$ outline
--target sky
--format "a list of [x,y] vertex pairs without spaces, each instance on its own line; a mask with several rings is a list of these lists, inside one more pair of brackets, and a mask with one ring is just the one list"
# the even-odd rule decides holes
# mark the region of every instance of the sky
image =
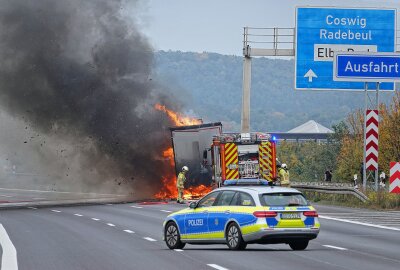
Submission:
[[153,47],[157,50],[162,50],[204,52],[214,52],[229,55],[242,55],[243,26],[256,27],[265,27],[269,28],[276,27],[282,28],[295,26],[295,6],[311,6],[324,7],[328,6],[345,7],[361,7],[398,8],[398,29],[400,29],[399,22],[400,0],[283,0],[149,0],[142,4],[143,11],[139,19],[141,30],[148,38]]

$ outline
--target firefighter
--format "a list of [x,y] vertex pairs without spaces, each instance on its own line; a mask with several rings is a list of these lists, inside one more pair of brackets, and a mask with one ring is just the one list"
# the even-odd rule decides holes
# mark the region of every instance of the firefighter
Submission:
[[177,201],[179,203],[184,203],[183,199],[184,185],[184,184],[186,180],[186,174],[189,170],[190,169],[186,166],[183,166],[181,172],[178,174],[177,183],[178,196]]
[[281,186],[286,187],[290,187],[289,172],[286,164],[284,163],[283,163],[280,168],[278,174],[279,172],[280,182]]
[[278,174],[273,180],[268,182],[268,183],[269,186],[273,186],[277,184],[280,185],[280,177],[279,172],[281,168],[281,164],[278,160],[277,158],[276,161],[276,170],[278,173]]

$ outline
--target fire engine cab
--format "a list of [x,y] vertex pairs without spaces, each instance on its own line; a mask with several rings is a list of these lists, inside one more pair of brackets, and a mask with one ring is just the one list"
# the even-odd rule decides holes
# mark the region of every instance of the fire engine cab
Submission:
[[223,184],[225,180],[246,179],[261,179],[266,180],[271,183],[276,180],[276,144],[270,134],[262,133],[223,133],[213,137],[211,149],[211,153],[213,173],[213,180],[219,187]]

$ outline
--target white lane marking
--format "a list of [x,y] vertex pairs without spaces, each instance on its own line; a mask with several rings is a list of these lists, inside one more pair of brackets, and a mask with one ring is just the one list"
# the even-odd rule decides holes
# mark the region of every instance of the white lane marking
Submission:
[[228,269],[223,267],[216,264],[206,264],[209,266],[215,269],[222,270],[228,270]]
[[42,200],[47,198],[38,197],[32,198],[34,200]]
[[171,213],[173,211],[165,210],[160,210],[160,211],[168,213]]
[[128,233],[133,234],[134,232],[130,230],[123,230],[123,231]]
[[104,205],[112,206],[114,204],[106,204]]
[[139,209],[144,207],[138,206],[129,206],[133,208],[138,208]]
[[383,229],[398,231],[400,231],[400,228],[395,228],[384,226],[367,223],[342,219],[319,215],[319,218],[324,219],[338,221],[342,222],[349,223],[366,226],[371,227],[373,227]]
[[111,223],[107,223],[108,226],[115,227],[115,225]]
[[34,210],[39,208],[33,207],[26,207],[29,209],[34,209]]
[[179,252],[183,252],[183,250],[181,249],[174,249],[174,251]]
[[[375,213],[370,211],[366,212],[361,211],[353,212],[324,212],[320,211],[322,212],[318,212],[319,214],[326,215],[352,215],[357,214],[357,215],[361,214],[365,214],[370,215],[368,214]],[[383,214],[388,212],[390,211],[386,211],[381,213],[383,213]],[[380,213],[376,213],[374,214],[378,214]]]
[[78,214],[73,214],[76,216],[82,217],[84,215]]
[[99,221],[101,219],[94,218],[90,218],[95,221]]
[[17,252],[6,231],[2,224],[0,224],[0,244],[2,248],[2,254],[1,269],[14,270],[18,270]]
[[347,250],[349,249],[345,248],[329,245],[322,245],[325,247],[334,249],[343,250]]
[[56,210],[50,210],[57,213],[60,213],[62,211]]
[[9,195],[0,195],[1,197],[5,197],[10,198],[14,196]]
[[149,237],[143,237],[143,239],[153,242],[158,241],[154,239]]

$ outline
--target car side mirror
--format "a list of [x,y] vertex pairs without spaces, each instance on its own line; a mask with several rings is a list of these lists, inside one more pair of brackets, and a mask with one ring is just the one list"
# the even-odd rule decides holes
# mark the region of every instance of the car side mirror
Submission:
[[189,206],[191,209],[195,209],[197,206],[197,202],[191,202]]

